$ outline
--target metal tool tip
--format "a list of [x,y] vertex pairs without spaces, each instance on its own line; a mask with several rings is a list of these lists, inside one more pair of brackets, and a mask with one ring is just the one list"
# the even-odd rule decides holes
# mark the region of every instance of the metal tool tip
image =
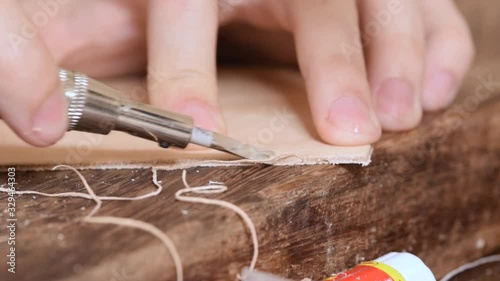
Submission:
[[248,159],[258,161],[265,161],[269,160],[273,158],[275,154],[273,151],[260,149],[254,146],[246,144],[240,143],[239,144],[231,148],[232,153],[245,158]]
[[276,154],[272,151],[258,148],[254,146],[248,144],[242,143],[233,139],[217,133],[214,133],[214,143],[213,148],[219,149],[230,153],[250,160],[259,161],[264,161],[271,160]]
[[231,154],[239,156],[250,160],[259,161],[267,161],[272,159],[275,155],[274,151],[269,150],[261,149],[251,145],[243,143],[218,133],[209,131],[197,127],[193,129],[191,142],[218,150],[227,152]]

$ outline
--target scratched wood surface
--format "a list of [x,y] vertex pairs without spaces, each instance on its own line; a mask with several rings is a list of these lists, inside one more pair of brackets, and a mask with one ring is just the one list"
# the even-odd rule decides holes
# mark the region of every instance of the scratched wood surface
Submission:
[[[438,277],[462,263],[490,254],[500,252],[500,80],[500,57],[492,41],[500,25],[497,20],[500,11],[486,6],[498,2],[492,1],[459,1],[472,25],[479,54],[477,61],[463,88],[461,97],[448,111],[425,116],[422,126],[412,131],[398,134],[386,134],[376,146],[372,164],[366,168],[354,165],[283,167],[256,166],[223,168],[194,168],[188,170],[188,180],[192,186],[205,184],[210,180],[224,181],[230,190],[214,197],[235,203],[248,212],[257,227],[260,245],[259,269],[294,279],[309,277],[317,280],[367,259],[375,258],[390,251],[409,251],[421,257]],[[23,195],[15,198],[18,221],[16,232],[17,267],[15,276],[6,272],[7,232],[3,226],[0,231],[0,280],[108,280],[123,281],[146,280],[174,280],[173,263],[161,243],[152,236],[141,231],[112,226],[90,225],[78,221],[94,207],[93,201],[82,199],[65,199]],[[173,198],[175,191],[183,187],[179,171],[159,171],[159,177],[165,189],[159,196],[138,202],[105,202],[99,214],[133,218],[152,223],[170,236],[179,250],[183,262],[186,280],[234,280],[242,267],[250,263],[252,249],[249,235],[240,219],[230,211],[215,207],[176,202]],[[96,192],[102,195],[131,196],[154,190],[149,169],[131,170],[87,170],[81,171]],[[16,174],[18,189],[48,192],[84,191],[83,186],[75,174],[69,171],[49,171],[39,172],[19,170]],[[498,266],[493,265],[467,273],[454,281],[492,281],[497,279]],[[0,206],[5,209],[7,196],[0,193]],[[0,184],[7,180],[6,172],[0,172]],[[6,214],[2,211],[0,217],[2,224],[6,221]]]

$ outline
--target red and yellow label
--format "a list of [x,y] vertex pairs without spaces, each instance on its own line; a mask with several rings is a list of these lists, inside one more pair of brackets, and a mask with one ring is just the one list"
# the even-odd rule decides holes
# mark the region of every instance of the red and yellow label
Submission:
[[368,261],[370,262],[365,262],[347,271],[338,274],[329,278],[325,279],[325,281],[405,281],[404,277],[400,273],[390,266],[386,264],[380,262],[372,261]]

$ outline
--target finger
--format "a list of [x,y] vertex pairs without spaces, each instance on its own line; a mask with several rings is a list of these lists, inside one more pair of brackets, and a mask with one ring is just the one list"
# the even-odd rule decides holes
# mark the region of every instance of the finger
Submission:
[[474,56],[474,47],[470,32],[466,23],[452,1],[448,0],[444,0],[434,1],[426,0],[422,2],[421,0],[425,25],[427,40],[426,66],[424,79],[423,100],[423,106],[425,110],[436,110],[443,109],[451,103],[455,96],[463,78],[469,68]]
[[419,124],[422,117],[421,94],[424,63],[424,33],[418,1],[368,0],[362,0],[360,4],[361,25],[365,41],[369,80],[371,89],[376,105],[377,114],[384,130],[406,130],[414,127]]
[[4,120],[16,133],[21,138],[32,145],[45,146],[52,144],[62,137],[67,125],[65,98],[60,88],[57,73],[57,67],[47,48],[37,34],[37,26],[29,21],[23,13],[15,0],[0,1],[0,34],[5,35],[0,38],[0,96],[0,114]]
[[359,38],[355,31],[358,30],[356,5],[354,1],[335,0],[329,1],[313,1],[293,0],[291,4],[291,28],[295,36],[298,59],[301,71],[306,81],[307,89],[314,122],[321,138],[327,142],[339,145],[357,145],[371,143],[375,141],[380,137],[381,129],[371,103],[362,52],[358,50],[350,53],[347,47],[360,45]]
[[185,114],[191,115],[198,126],[217,131],[224,131],[224,123],[218,106],[217,97],[216,72],[216,46],[218,22],[217,11],[217,2],[212,0],[203,1],[161,0],[154,0],[150,2],[148,36],[149,76],[148,81],[151,104]]
[[146,64],[146,13],[147,1],[126,0],[120,1],[97,0],[85,1],[51,0],[38,1],[30,0],[19,1],[26,14],[39,16],[46,15],[50,17],[49,21],[40,28],[40,36],[45,42],[59,66],[73,70],[77,70],[97,78],[121,75],[126,75],[144,71]]

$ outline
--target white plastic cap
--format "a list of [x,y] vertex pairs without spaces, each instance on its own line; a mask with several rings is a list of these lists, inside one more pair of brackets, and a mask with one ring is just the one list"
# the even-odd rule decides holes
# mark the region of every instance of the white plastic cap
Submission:
[[390,266],[399,272],[405,279],[405,281],[436,281],[436,279],[431,271],[425,264],[421,259],[414,255],[409,253],[405,253],[391,252],[375,260]]

